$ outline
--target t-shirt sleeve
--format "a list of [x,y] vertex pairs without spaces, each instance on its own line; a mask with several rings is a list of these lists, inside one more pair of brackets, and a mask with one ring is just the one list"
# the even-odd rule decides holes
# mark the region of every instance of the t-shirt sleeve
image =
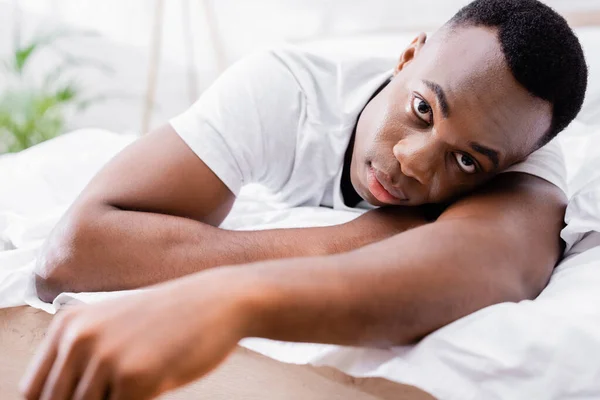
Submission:
[[305,106],[304,96],[293,74],[274,52],[266,51],[250,56],[236,63],[221,75],[188,110],[170,120],[170,124],[182,139],[223,182],[237,196],[242,186],[249,183],[261,183],[275,191],[283,185],[292,171],[297,140],[299,123]]
[[557,139],[555,139],[533,153],[524,161],[514,165],[502,172],[522,172],[542,178],[560,188],[567,195],[566,170],[565,163],[561,147]]

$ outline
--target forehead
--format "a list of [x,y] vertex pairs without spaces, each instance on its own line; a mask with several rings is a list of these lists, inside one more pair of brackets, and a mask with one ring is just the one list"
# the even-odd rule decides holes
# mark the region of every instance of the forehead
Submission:
[[468,140],[480,142],[484,141],[490,146],[502,150],[508,158],[521,158],[526,156],[545,132],[549,129],[551,121],[551,104],[533,96],[516,81],[505,62],[501,47],[494,29],[479,27],[462,27],[454,30],[444,28],[427,42],[416,57],[412,66],[412,72],[416,74],[415,78],[434,82],[441,86],[447,98],[450,110],[449,118],[442,122],[453,131],[457,131]]

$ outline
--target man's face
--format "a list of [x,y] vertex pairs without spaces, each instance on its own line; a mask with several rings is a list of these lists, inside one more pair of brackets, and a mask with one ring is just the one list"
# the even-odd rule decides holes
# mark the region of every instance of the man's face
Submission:
[[374,205],[413,205],[444,202],[483,183],[507,167],[522,160],[535,149],[536,144],[551,125],[552,111],[550,103],[532,96],[515,80],[504,60],[500,44],[493,29],[478,27],[461,27],[452,32],[445,29],[425,43],[426,37],[422,33],[402,54],[393,79],[365,108],[358,121],[351,165],[352,184],[361,197]]

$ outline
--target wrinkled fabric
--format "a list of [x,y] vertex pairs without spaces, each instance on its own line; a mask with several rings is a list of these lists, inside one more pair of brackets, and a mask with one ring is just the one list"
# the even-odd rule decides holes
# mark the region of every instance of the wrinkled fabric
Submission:
[[[595,166],[584,163],[580,171],[571,172],[572,181],[581,182],[574,192],[567,211],[567,226],[562,233],[570,248],[564,261],[557,267],[548,286],[536,300],[491,306],[459,320],[433,333],[416,345],[386,349],[358,348],[330,345],[287,343],[253,338],[242,340],[241,345],[283,362],[332,366],[354,376],[374,376],[416,386],[441,399],[589,399],[600,398],[600,280],[600,233],[600,215],[597,198],[600,190],[600,181],[591,172]],[[0,157],[0,185],[3,191],[0,204],[0,308],[28,304],[52,313],[68,304],[89,303],[126,294],[130,292],[62,294],[51,304],[42,303],[35,295],[33,268],[42,243],[62,214],[101,165],[134,139],[134,135],[120,135],[98,130],[82,130],[59,138],[19,154]],[[230,229],[261,229],[336,224],[348,221],[357,216],[354,212],[311,207],[289,209],[284,205],[264,200],[261,187],[245,187],[223,226]],[[594,142],[587,142],[589,160],[595,160],[596,151],[590,149]]]

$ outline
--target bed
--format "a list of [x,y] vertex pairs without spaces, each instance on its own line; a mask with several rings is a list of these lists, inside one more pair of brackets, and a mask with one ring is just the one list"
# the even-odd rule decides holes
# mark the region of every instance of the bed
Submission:
[[[396,384],[380,378],[353,378],[334,369],[286,364],[281,363],[252,351],[239,347],[223,366],[214,373],[195,383],[160,397],[165,400],[189,400],[203,398],[214,400],[244,399],[249,400],[308,400],[433,400],[431,396],[411,386]],[[28,362],[37,346],[41,341],[52,318],[52,314],[30,307],[17,307],[0,310],[0,397],[4,400],[18,399],[17,383],[24,371]]]
[[[18,399],[17,383],[34,351],[42,339],[54,313],[60,308],[68,304],[93,301],[119,294],[97,293],[77,295],[64,294],[52,305],[42,303],[34,297],[31,276],[35,255],[44,238],[68,205],[91,177],[105,162],[122,148],[136,139],[136,135],[118,134],[96,129],[88,129],[73,132],[37,146],[19,154],[0,157],[0,185],[8,193],[18,193],[19,196],[2,197],[0,203],[0,281],[0,399]],[[250,343],[245,347],[239,347],[232,357],[212,375],[185,388],[163,396],[164,399],[259,399],[263,400],[290,399],[345,399],[368,400],[382,399],[431,400],[431,396],[413,386],[395,383],[381,378],[359,378],[350,376],[332,368],[283,364],[249,349],[255,347]],[[295,224],[316,225],[331,224],[353,218],[355,213],[329,213],[326,209],[306,208],[287,210],[276,204],[262,203],[263,192],[260,187],[247,187],[225,225],[232,229],[251,227],[258,229]]]
[[[557,267],[548,286],[536,300],[491,306],[453,323],[428,336],[417,345],[380,350],[309,344],[295,344],[248,338],[240,343],[242,347],[230,361],[214,375],[174,394],[172,398],[194,398],[199,394],[212,398],[330,398],[458,399],[600,399],[600,273],[600,48],[600,28],[588,27],[578,30],[590,64],[590,87],[582,115],[558,138],[565,152],[570,199],[566,217],[567,224],[561,235],[567,244],[564,259]],[[52,305],[41,303],[34,294],[32,270],[39,247],[58,218],[98,168],[136,136],[85,128],[18,154],[0,157],[0,186],[4,195],[0,200],[0,306],[7,309],[0,314],[0,393],[15,393],[15,381],[50,320],[50,315],[30,308],[8,308],[26,305],[51,313],[71,304],[97,301],[120,293],[61,294]],[[266,198],[260,187],[246,187],[224,227],[231,229],[250,229],[335,224],[354,218],[355,213],[316,208],[289,209]],[[393,33],[310,43],[315,51],[329,51],[353,44],[355,52],[365,54],[394,51],[403,38]],[[304,366],[284,366],[277,361]]]

